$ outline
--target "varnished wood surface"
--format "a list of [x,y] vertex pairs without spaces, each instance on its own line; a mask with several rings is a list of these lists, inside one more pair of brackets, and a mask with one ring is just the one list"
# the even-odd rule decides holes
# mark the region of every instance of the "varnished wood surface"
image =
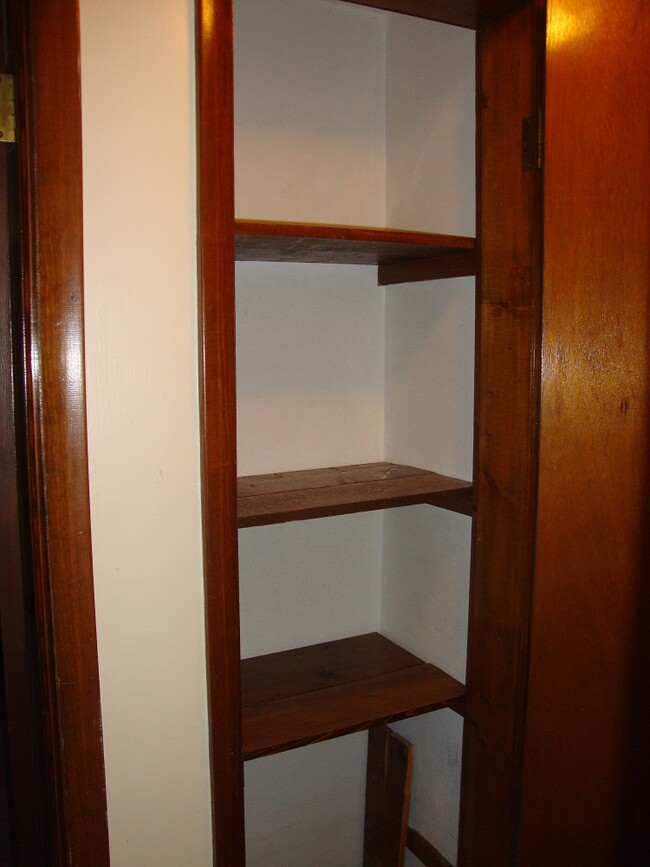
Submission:
[[650,77],[650,18],[647,4],[629,0],[613,3],[602,0],[549,0],[544,248],[543,361],[540,474],[530,686],[525,751],[520,863],[526,867],[551,864],[623,865],[637,867],[650,863],[648,781],[650,587],[650,343],[650,183],[648,89]]
[[457,251],[475,250],[475,239],[468,237],[365,227],[320,224],[235,220],[236,259],[241,261],[289,262],[376,265],[401,260],[440,256]]
[[364,831],[363,867],[404,867],[413,769],[413,745],[385,725],[369,729],[368,737]]
[[403,283],[471,276],[476,275],[477,263],[477,257],[474,250],[467,250],[433,256],[421,259],[401,260],[378,265],[378,285],[393,285]]
[[109,862],[94,605],[86,444],[83,336],[82,171],[78,17],[77,0],[28,0],[12,4],[17,34],[17,78],[18,134],[21,170],[23,290],[26,322],[28,469],[34,592],[39,632],[54,825],[49,864],[83,867],[106,867]]
[[533,113],[541,103],[541,75],[537,69],[543,50],[543,18],[534,2],[522,11],[479,32],[479,75],[480,234],[481,264],[478,285],[478,323],[475,442],[476,516],[474,524],[467,669],[467,715],[464,734],[459,861],[460,867],[503,867],[514,864],[519,796],[521,743],[526,697],[528,625],[530,615],[536,484],[539,353],[541,206],[541,173],[522,170],[522,118]]
[[245,863],[241,737],[236,493],[234,253],[232,8],[230,0],[195,0],[197,71],[198,224],[201,457],[203,539],[214,850],[214,864],[236,867]]
[[520,0],[346,0],[349,2],[368,7],[401,13],[413,16],[474,29],[480,24],[496,18],[524,5]]
[[244,746],[244,758],[250,759],[320,741],[446,706],[461,710],[464,688],[460,683],[434,666],[424,662],[377,633],[365,635],[242,660],[242,691]]
[[417,468],[385,462],[242,477],[238,481],[238,523],[240,528],[425,503],[472,515],[472,488],[471,483]]
[[407,834],[407,847],[418,859],[426,867],[452,867],[451,863],[427,840],[417,831],[413,828],[409,826]]
[[0,143],[0,750],[0,864],[39,867],[48,859],[49,837],[49,805],[47,801],[47,769],[43,761],[42,712],[33,617],[25,603],[26,595],[31,592],[31,573],[23,544],[27,516],[24,499],[24,422],[21,317],[16,262],[12,264],[15,242],[17,204],[15,200],[15,165],[13,147]]

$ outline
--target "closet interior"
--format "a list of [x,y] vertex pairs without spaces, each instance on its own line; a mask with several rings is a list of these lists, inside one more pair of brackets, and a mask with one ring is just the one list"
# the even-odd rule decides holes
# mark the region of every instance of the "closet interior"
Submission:
[[[407,824],[454,864],[457,846],[471,537],[475,326],[475,34],[468,29],[336,0],[236,0],[234,5],[235,209],[239,575],[247,864],[252,865],[355,865],[370,857],[365,842],[367,731],[386,723],[412,745],[413,769]],[[410,852],[406,863],[422,863]]]

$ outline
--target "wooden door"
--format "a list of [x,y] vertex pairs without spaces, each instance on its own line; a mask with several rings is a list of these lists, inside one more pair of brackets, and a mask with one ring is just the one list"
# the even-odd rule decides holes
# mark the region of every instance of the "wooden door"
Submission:
[[541,440],[529,702],[526,729],[520,864],[530,867],[552,864],[600,866],[648,864],[648,695],[650,603],[649,591],[650,495],[650,113],[647,106],[650,75],[650,16],[646,4],[631,0],[550,0],[548,25]]

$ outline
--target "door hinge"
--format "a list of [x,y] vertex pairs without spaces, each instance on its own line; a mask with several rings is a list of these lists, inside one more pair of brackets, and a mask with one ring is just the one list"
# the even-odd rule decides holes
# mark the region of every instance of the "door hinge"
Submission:
[[543,112],[541,108],[530,115],[522,119],[522,170],[529,171],[542,168],[543,158]]
[[14,93],[14,82],[12,74],[4,72],[0,72],[0,142],[15,142],[15,116]]

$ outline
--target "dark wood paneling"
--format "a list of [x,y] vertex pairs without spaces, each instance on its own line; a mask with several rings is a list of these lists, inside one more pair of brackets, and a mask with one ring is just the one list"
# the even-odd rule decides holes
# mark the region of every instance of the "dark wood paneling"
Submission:
[[650,412],[650,116],[647,109],[650,74],[650,18],[646,4],[631,0],[549,0],[545,189],[542,426],[534,611],[521,838],[520,865],[585,864],[595,867],[648,864],[648,637],[650,630],[648,591]]
[[528,626],[531,595],[537,461],[541,210],[541,173],[522,171],[522,118],[534,113],[540,103],[541,75],[537,74],[538,58],[543,55],[543,18],[534,2],[524,10],[479,32],[479,113],[480,197],[479,246],[481,254],[478,289],[478,327],[475,448],[476,501],[469,625],[467,692],[459,862],[465,867],[507,867],[514,863],[518,806],[520,743],[525,707]]
[[202,506],[213,822],[215,864],[237,867],[244,863],[242,745],[241,736],[236,489],[236,455],[234,265],[233,116],[232,17],[231,0],[196,0],[198,207],[199,315]]
[[371,728],[368,733],[364,835],[363,867],[403,867],[404,864],[413,768],[413,747],[409,742],[385,726]]
[[411,231],[325,224],[316,224],[237,220],[235,224],[236,240],[236,259],[242,261],[289,262],[377,265],[397,260],[416,259],[441,256],[454,251],[475,250],[475,238]]
[[244,755],[249,759],[301,746],[447,706],[461,712],[464,690],[463,685],[431,664],[426,663],[377,633],[364,635],[242,660]]
[[47,773],[43,752],[42,713],[39,684],[39,667],[34,630],[35,624],[29,601],[31,594],[31,572],[23,540],[28,533],[23,487],[25,483],[22,333],[20,290],[14,240],[17,205],[16,196],[14,148],[0,143],[0,692],[0,766],[0,864],[39,867],[46,861],[49,844],[49,807],[47,799]]
[[425,503],[471,515],[473,508],[473,491],[470,483],[417,468],[384,462],[242,477],[238,481],[238,527],[249,527]]
[[109,863],[92,572],[84,394],[81,133],[78,16],[76,0],[31,0],[13,5],[18,29],[17,64],[18,137],[20,150],[23,248],[27,416],[34,587],[39,631],[51,771],[57,820],[51,863],[99,867]]

